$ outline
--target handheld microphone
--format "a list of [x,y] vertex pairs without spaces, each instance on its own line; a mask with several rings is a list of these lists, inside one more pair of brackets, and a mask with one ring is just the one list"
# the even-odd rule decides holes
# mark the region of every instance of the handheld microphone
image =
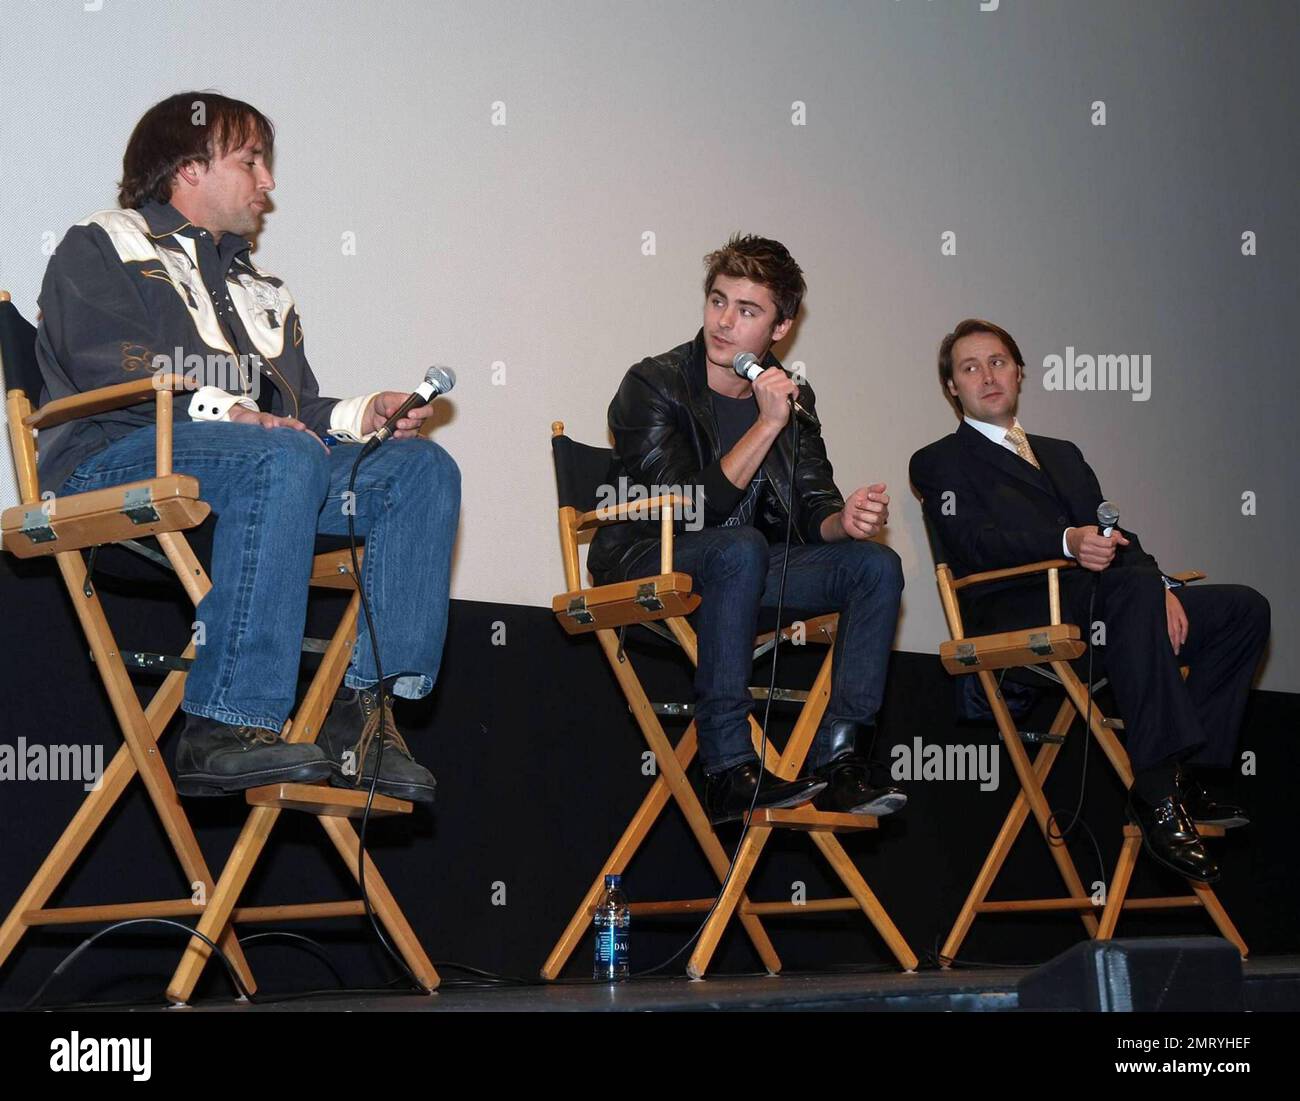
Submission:
[[1108,500],[1104,500],[1097,508],[1097,520],[1102,529],[1101,535],[1108,539],[1118,524],[1119,514],[1117,506]]
[[[752,382],[765,370],[753,352],[741,352],[736,355],[733,361],[733,369],[740,376]],[[798,401],[792,398],[791,403],[795,412],[811,424],[820,427],[818,419],[811,413],[803,408]]]
[[382,427],[364,444],[363,455],[369,454],[394,434],[398,422],[414,408],[428,403],[453,389],[456,381],[455,374],[451,368],[442,366],[432,366],[427,370],[424,381],[386,421]]

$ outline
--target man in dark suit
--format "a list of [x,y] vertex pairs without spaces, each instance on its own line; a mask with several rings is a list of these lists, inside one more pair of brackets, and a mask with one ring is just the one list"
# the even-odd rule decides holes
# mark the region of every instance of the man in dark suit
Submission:
[[[1181,874],[1212,882],[1219,871],[1196,834],[1195,823],[1236,826],[1248,821],[1239,808],[1213,802],[1190,771],[1196,767],[1225,768],[1231,764],[1249,687],[1269,634],[1269,605],[1254,589],[1233,585],[1180,586],[1164,574],[1133,532],[1116,528],[1107,536],[1097,526],[1097,507],[1104,500],[1097,478],[1074,443],[1025,433],[1016,416],[1025,363],[1015,340],[1002,328],[984,320],[966,319],[943,339],[938,357],[941,386],[963,420],[956,432],[918,451],[911,459],[910,476],[955,576],[1067,556],[1083,567],[1060,574],[1064,618],[1081,625],[1085,639],[1093,636],[1092,623],[1104,624],[1106,669],[1125,728],[1135,780],[1129,796],[1129,813],[1142,829],[1146,848],[1155,858]],[[968,607],[972,627],[981,632],[1009,630],[1047,622],[1046,586],[1041,578],[982,586]],[[1186,682],[1179,671],[1182,663],[1191,667]]]

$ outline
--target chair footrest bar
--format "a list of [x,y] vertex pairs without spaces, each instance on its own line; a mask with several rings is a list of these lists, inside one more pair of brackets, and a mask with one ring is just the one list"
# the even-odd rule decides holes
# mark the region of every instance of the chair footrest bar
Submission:
[[847,832],[878,828],[877,816],[848,814],[818,811],[808,806],[790,809],[765,809],[757,811],[753,818],[753,825],[804,831]]
[[[360,818],[364,812],[368,795],[368,789],[337,788],[323,785],[280,783],[248,789],[245,793],[246,801],[252,806],[267,806],[303,811],[326,816]],[[411,813],[412,802],[393,798],[376,793],[371,810],[371,817]]]

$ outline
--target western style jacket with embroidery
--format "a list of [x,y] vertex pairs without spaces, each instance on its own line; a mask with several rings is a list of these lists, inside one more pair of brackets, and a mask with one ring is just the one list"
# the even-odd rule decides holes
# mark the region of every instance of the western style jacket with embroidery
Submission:
[[[274,414],[296,417],[322,437],[329,431],[330,414],[339,399],[323,397],[304,352],[302,327],[293,298],[281,280],[252,263],[247,239],[226,233],[218,243],[169,204],[149,203],[139,210],[107,210],[92,215],[69,230],[50,261],[39,298],[41,312],[36,349],[44,384],[39,403],[151,375],[164,366],[234,393],[248,392]],[[56,492],[78,464],[116,440],[155,422],[155,404],[150,402],[66,423],[40,433],[38,470],[42,488]],[[173,413],[177,421],[190,419],[186,400],[177,400]]]

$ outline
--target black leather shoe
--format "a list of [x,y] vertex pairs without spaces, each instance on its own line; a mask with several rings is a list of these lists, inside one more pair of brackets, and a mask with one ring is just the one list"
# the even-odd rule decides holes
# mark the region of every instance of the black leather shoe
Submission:
[[[356,690],[343,688],[339,693],[323,725],[317,741],[328,761],[331,784],[336,787],[369,789],[378,757],[379,706],[376,690]],[[383,754],[376,791],[391,797],[426,804],[434,803],[436,781],[430,770],[417,763],[394,722],[392,712],[393,696],[385,694]]]
[[1219,878],[1219,867],[1206,851],[1193,823],[1176,794],[1170,794],[1151,804],[1130,790],[1128,805],[1129,817],[1141,828],[1145,850],[1158,862],[1182,876],[1212,883]]
[[1242,808],[1232,804],[1215,802],[1200,783],[1180,767],[1177,774],[1178,791],[1180,799],[1195,824],[1230,828],[1248,825],[1250,820]]
[[874,729],[848,720],[835,720],[818,738],[829,762],[813,771],[813,775],[827,781],[827,787],[815,800],[815,809],[831,812],[880,816],[891,814],[903,808],[908,800],[906,794],[897,787],[872,785],[871,761],[857,750],[864,746],[869,753],[874,737]]
[[311,783],[324,781],[329,775],[329,766],[321,749],[310,743],[292,744],[282,741],[276,733],[262,728],[226,724],[194,715],[187,715],[186,724],[178,740],[175,761],[177,792],[186,796],[219,796],[263,785],[282,782]]
[[[785,782],[765,771],[761,774],[757,760],[742,763],[720,772],[706,775],[704,802],[711,823],[715,825],[742,818],[752,802],[756,809],[793,807],[807,802],[823,790],[826,781],[808,776]],[[755,800],[755,787],[759,792]]]
[[884,816],[902,809],[907,804],[907,796],[901,789],[891,786],[876,787],[871,784],[870,764],[866,759],[852,753],[846,753],[814,771],[813,776],[827,780],[827,788],[813,800],[815,808],[823,811],[862,815]]

